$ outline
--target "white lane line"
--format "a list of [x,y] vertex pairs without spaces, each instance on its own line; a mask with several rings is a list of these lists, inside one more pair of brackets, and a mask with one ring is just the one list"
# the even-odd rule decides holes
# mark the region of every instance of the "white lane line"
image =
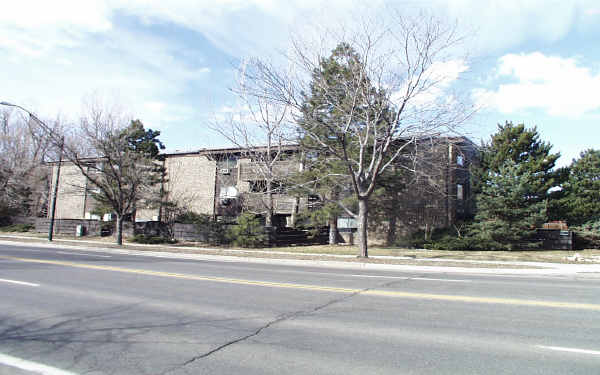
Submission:
[[59,254],[74,255],[93,257],[100,257],[109,258],[113,256],[108,255],[87,254],[83,253],[69,252],[58,251],[55,253]]
[[449,279],[424,278],[420,277],[393,276],[375,275],[366,275],[356,274],[352,274],[348,275],[353,277],[376,278],[399,279],[404,280],[410,280],[433,281],[438,281],[459,282],[472,282],[472,280]]
[[0,282],[4,282],[9,283],[23,285],[35,287],[39,287],[40,285],[38,284],[26,282],[13,280],[5,279],[0,279]]
[[[409,278],[410,277],[402,276],[392,276],[374,275],[370,275],[352,274],[348,275],[342,274],[336,274],[336,276],[348,276],[355,277],[374,278],[380,278],[397,279],[408,280]],[[325,274],[327,273],[322,273]]]
[[560,347],[550,346],[536,345],[536,347],[549,350],[557,351],[570,352],[584,354],[596,355],[600,356],[600,351],[583,349],[575,348]]
[[49,366],[15,357],[0,353],[0,363],[11,367],[15,367],[24,370],[29,371],[40,374],[47,375],[77,375],[74,373],[70,372]]
[[479,274],[475,274],[478,276],[482,276],[486,278],[512,278],[535,279],[564,279],[568,278],[568,276],[560,275],[534,275],[536,274],[528,275],[515,275],[509,274],[505,275],[493,274],[484,274],[486,275]]
[[458,279],[446,279],[432,278],[428,278],[414,277],[409,279],[413,280],[432,281],[437,281],[456,282],[471,282],[474,280]]

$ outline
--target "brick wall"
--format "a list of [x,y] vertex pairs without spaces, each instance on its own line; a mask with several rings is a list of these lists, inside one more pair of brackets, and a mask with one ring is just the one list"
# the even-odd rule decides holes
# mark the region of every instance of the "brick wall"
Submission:
[[[86,196],[85,192],[86,186],[86,179],[76,166],[64,162],[61,167],[56,206],[55,218],[60,219],[83,219],[85,214]],[[52,169],[52,182],[51,191],[53,191],[56,179],[57,167],[55,164]]]
[[188,208],[191,211],[198,213],[213,215],[214,210],[216,162],[209,160],[204,156],[195,154],[189,155],[176,155],[168,157],[165,162],[165,166],[167,171],[166,180],[167,178],[166,188],[169,198]]

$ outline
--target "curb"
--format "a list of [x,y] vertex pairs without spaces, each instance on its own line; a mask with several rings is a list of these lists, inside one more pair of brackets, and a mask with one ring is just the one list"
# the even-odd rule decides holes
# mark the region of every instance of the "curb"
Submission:
[[[434,262],[456,262],[476,264],[480,263],[489,264],[541,267],[528,269],[518,268],[484,268],[452,266],[411,265],[394,264],[361,263],[331,260],[316,260],[244,257],[232,255],[223,255],[176,253],[164,251],[158,249],[171,248],[182,251],[182,247],[155,245],[138,244],[134,246],[153,248],[159,251],[146,251],[131,249],[119,249],[104,247],[105,243],[94,241],[55,239],[53,243],[44,243],[43,240],[35,237],[0,235],[0,244],[19,246],[34,246],[50,248],[61,248],[61,245],[55,242],[69,243],[68,248],[125,255],[145,256],[170,259],[185,259],[201,261],[214,261],[265,264],[275,264],[291,266],[367,270],[398,271],[413,271],[435,273],[454,273],[520,275],[566,275],[589,274],[600,274],[600,265],[594,264],[569,264],[534,262],[510,262],[446,259],[442,260],[436,259],[384,256],[373,256],[374,259],[391,259]],[[274,252],[255,250],[205,248],[201,247],[189,247],[189,249],[204,251],[220,251],[241,254],[266,254],[316,256],[345,259],[355,258],[351,255],[331,255],[304,253]],[[43,241],[38,243],[29,243],[6,240],[2,238],[17,240],[21,239]]]

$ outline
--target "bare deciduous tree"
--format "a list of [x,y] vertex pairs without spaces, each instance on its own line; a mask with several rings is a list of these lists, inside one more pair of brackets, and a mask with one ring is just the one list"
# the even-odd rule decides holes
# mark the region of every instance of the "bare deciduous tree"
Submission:
[[[47,168],[42,164],[54,155],[51,141],[37,126],[35,122],[9,109],[3,109],[0,115],[0,203],[2,210],[10,211],[14,214],[39,216],[43,214],[48,202],[48,191],[49,177]],[[54,127],[61,121],[57,120],[54,124]]]
[[[290,112],[292,108],[288,103],[270,99],[266,95],[257,95],[261,87],[253,85],[257,80],[246,81],[246,71],[247,63],[243,63],[240,69],[238,85],[234,90],[239,100],[239,111],[219,114],[209,127],[239,149],[243,158],[249,159],[250,163],[238,164],[243,170],[242,174],[249,184],[248,191],[244,192],[243,202],[245,210],[264,215],[267,227],[272,225],[276,207],[275,196],[282,193],[293,162],[289,152],[296,148],[290,142],[293,135],[293,120]],[[265,71],[256,71],[259,75]]]
[[[402,156],[410,156],[413,146],[424,140],[451,133],[468,118],[472,111],[458,96],[447,93],[447,89],[455,74],[464,69],[462,60],[454,54],[461,39],[456,32],[456,28],[426,15],[408,19],[391,9],[388,19],[369,19],[366,14],[348,28],[333,30],[319,30],[320,39],[312,42],[293,40],[288,59],[288,68],[281,69],[260,59],[253,60],[252,68],[244,71],[246,81],[252,81],[254,90],[246,92],[255,98],[290,107],[299,120],[302,137],[311,140],[313,147],[342,165],[357,204],[357,210],[341,204],[341,208],[358,222],[359,257],[367,257],[367,225],[370,200],[380,175],[393,165],[414,172],[416,163],[408,157],[400,163]],[[321,96],[317,107],[307,108],[309,102],[316,93]]]
[[[110,207],[116,215],[116,243],[121,245],[123,237],[123,222],[126,215],[132,213],[140,201],[151,200],[159,194],[162,175],[161,164],[155,162],[159,147],[163,147],[157,137],[160,133],[145,129],[139,120],[134,120],[98,105],[91,105],[86,116],[81,119],[79,131],[73,142],[66,142],[64,150],[65,158],[76,167],[87,180],[87,184],[95,191],[92,195],[97,201]],[[139,142],[146,142],[148,148],[139,146]]]

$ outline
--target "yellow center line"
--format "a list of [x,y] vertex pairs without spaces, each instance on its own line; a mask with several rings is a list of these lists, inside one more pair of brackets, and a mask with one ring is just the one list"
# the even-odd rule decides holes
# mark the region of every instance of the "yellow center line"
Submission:
[[345,288],[313,285],[305,284],[285,283],[251,280],[209,276],[205,276],[130,268],[88,264],[54,260],[25,258],[6,256],[0,256],[0,259],[4,259],[24,262],[57,265],[70,267],[126,273],[191,280],[269,287],[331,292],[352,294],[357,293],[364,295],[398,298],[421,299],[459,302],[510,305],[574,309],[600,311],[600,304],[594,304],[554,301],[532,300],[508,298],[484,297],[422,293],[395,291],[377,290],[371,289],[367,290],[355,288]]

